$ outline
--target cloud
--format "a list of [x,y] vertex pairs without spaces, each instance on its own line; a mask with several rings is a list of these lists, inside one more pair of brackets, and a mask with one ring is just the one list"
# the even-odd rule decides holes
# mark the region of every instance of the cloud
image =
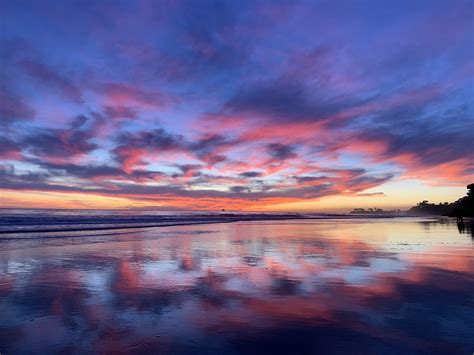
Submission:
[[22,158],[21,149],[19,145],[14,141],[6,137],[4,137],[0,136],[0,159],[4,159],[21,160]]
[[367,197],[384,197],[386,196],[385,193],[381,192],[374,192],[372,193],[360,193],[356,194],[356,196]]
[[171,180],[171,177],[164,173],[158,171],[144,170],[133,170],[128,172],[119,167],[107,165],[81,165],[69,163],[60,163],[48,162],[37,159],[31,159],[27,162],[35,164],[49,172],[51,176],[73,177],[88,180],[93,184],[99,184],[108,180],[129,180],[137,182],[163,180]]
[[35,159],[37,160],[30,160],[30,162],[34,163],[40,166],[50,172],[61,172],[62,175],[69,177],[76,177],[86,179],[93,179],[97,178],[106,177],[117,178],[124,175],[124,171],[119,168],[111,166],[103,165],[97,166],[89,165],[80,165],[69,163],[56,163],[46,162],[41,160]]
[[90,142],[89,139],[91,138],[88,132],[57,129],[50,129],[46,130],[38,129],[23,139],[22,144],[26,150],[35,155],[46,159],[59,157],[65,159],[74,156],[88,153],[94,150],[98,147],[96,144]]
[[234,95],[226,105],[228,109],[235,113],[246,113],[266,117],[270,119],[281,120],[292,120],[296,119],[305,120],[317,120],[326,117],[328,114],[336,112],[342,109],[341,107],[322,102],[318,103],[309,96],[305,87],[300,84],[282,81],[277,81],[266,84],[258,84],[254,86],[243,88]]
[[246,35],[239,26],[239,20],[247,15],[247,6],[243,4],[236,5],[232,2],[223,1],[217,2],[196,2],[192,1],[188,3],[177,3],[169,9],[167,19],[172,40],[176,43],[167,53],[168,57],[160,56],[158,63],[162,66],[165,74],[171,80],[187,80],[195,78],[203,78],[212,80],[219,79],[212,76],[223,71],[231,73],[241,71],[241,66],[247,58],[248,54]]
[[280,161],[286,160],[287,159],[294,158],[298,155],[295,152],[295,146],[280,144],[282,143],[272,143],[267,145],[267,151],[270,156],[274,159]]
[[161,128],[133,133],[121,133],[117,139],[118,144],[113,151],[116,158],[126,171],[132,170],[135,166],[143,163],[143,159],[151,154],[158,154],[162,152],[181,150],[185,149],[186,144],[183,136],[169,133]]
[[[194,202],[200,204],[207,200],[214,202],[200,208],[213,209],[218,204],[226,204],[231,203],[236,206],[264,206],[271,203],[293,202],[304,199],[315,199],[327,196],[342,194],[358,194],[366,189],[377,186],[389,180],[392,176],[381,176],[361,175],[347,179],[344,173],[337,177],[316,183],[314,180],[310,185],[303,184],[277,185],[265,184],[235,185],[229,187],[228,191],[223,191],[207,188],[196,189],[180,180],[182,176],[170,176],[161,172],[141,170],[135,170],[128,172],[120,168],[108,166],[90,166],[62,163],[45,163],[41,161],[29,161],[40,165],[46,172],[16,172],[12,167],[4,166],[0,175],[0,182],[3,189],[33,191],[50,191],[122,197],[132,200],[153,201],[157,202],[164,201],[176,207],[184,207]],[[79,178],[83,180],[64,184],[57,181],[57,177]],[[219,181],[219,177],[198,175],[199,179],[204,179],[203,182]],[[136,183],[144,181],[158,181],[165,184],[157,185],[146,185]]]
[[237,139],[230,138],[226,136],[219,134],[208,134],[194,142],[189,142],[187,145],[187,149],[194,154],[197,158],[211,166],[226,161],[227,157],[223,153],[228,149],[236,146],[242,142]]
[[294,176],[293,178],[300,184],[314,183],[315,182],[324,181],[328,179],[328,177],[326,176]]
[[253,178],[262,176],[262,172],[254,171],[249,171],[241,173],[238,175],[244,178]]
[[121,83],[105,83],[97,87],[97,91],[103,95],[105,99],[106,111],[109,106],[109,111],[113,114],[123,114],[128,109],[128,114],[131,113],[129,109],[135,107],[154,108],[158,108],[169,104],[172,100],[170,96],[158,90],[150,90],[133,84]]
[[79,104],[83,103],[82,95],[80,90],[71,80],[66,78],[45,64],[29,59],[24,59],[19,62],[19,64],[28,75],[37,80],[44,85],[54,88],[58,93]]
[[[465,106],[447,110],[436,110],[411,106],[407,106],[400,109],[380,114],[374,118],[375,123],[355,133],[356,137],[367,145],[371,144],[379,147],[372,157],[378,161],[394,161],[409,170],[417,171],[447,164],[454,166],[460,162],[464,162],[464,173],[460,168],[460,175],[456,177],[447,175],[447,178],[461,179],[473,165],[468,163],[474,135],[473,130],[465,128],[472,126],[471,118],[474,113],[473,108]],[[440,169],[441,176],[432,176],[433,179],[443,178],[444,173]]]
[[105,106],[104,109],[104,114],[108,117],[112,118],[113,119],[135,119],[139,116],[136,110],[132,108],[124,106]]
[[[61,128],[52,129],[38,128],[30,130],[21,140],[21,147],[29,153],[47,161],[56,159],[65,160],[88,154],[98,148],[98,145],[91,140],[95,137],[96,126],[101,124],[100,117],[96,118],[90,118],[83,115],[78,115],[71,123],[71,127],[63,129]],[[85,124],[90,122],[89,127]]]
[[362,191],[373,187],[378,186],[393,179],[394,175],[392,174],[386,174],[379,176],[359,176],[351,179],[346,182],[346,186],[353,192],[358,191]]
[[233,146],[241,142],[238,140],[229,138],[218,134],[206,135],[193,141],[188,140],[182,135],[170,133],[162,128],[156,128],[149,131],[142,131],[130,133],[121,133],[116,140],[118,144],[113,151],[118,161],[128,170],[143,163],[143,159],[151,155],[156,156],[161,153],[174,152],[181,152],[193,156],[211,166],[227,160],[226,156],[220,153],[225,151],[229,147]]
[[0,124],[3,125],[10,124],[19,120],[25,120],[33,118],[35,116],[35,112],[33,108],[26,104],[22,98],[9,92],[2,88],[0,91]]

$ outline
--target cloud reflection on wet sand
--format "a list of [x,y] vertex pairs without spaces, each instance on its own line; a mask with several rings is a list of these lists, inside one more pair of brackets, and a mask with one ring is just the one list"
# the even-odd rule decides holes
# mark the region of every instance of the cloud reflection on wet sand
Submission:
[[7,353],[26,352],[140,352],[183,353],[192,352],[231,353],[346,352],[373,353],[470,353],[474,347],[474,260],[473,245],[469,235],[459,235],[455,224],[424,224],[414,221],[324,221],[320,222],[242,223],[225,225],[173,227],[145,231],[128,238],[118,237],[95,244],[50,246],[4,250],[0,252],[0,314],[0,350]]

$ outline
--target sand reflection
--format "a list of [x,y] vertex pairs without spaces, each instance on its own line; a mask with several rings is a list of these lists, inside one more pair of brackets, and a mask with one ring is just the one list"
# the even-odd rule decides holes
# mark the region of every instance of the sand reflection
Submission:
[[474,263],[472,243],[468,235],[459,235],[455,224],[424,224],[417,221],[399,222],[344,221],[340,223],[326,221],[321,223],[244,223],[206,227],[185,227],[149,230],[129,238],[116,238],[92,245],[88,244],[13,249],[1,252],[0,303],[0,350],[7,352],[106,351],[181,353],[203,351],[226,353],[270,351],[286,353],[298,349],[305,353],[320,351],[343,353],[349,348],[365,353],[396,352],[468,352],[474,347]]

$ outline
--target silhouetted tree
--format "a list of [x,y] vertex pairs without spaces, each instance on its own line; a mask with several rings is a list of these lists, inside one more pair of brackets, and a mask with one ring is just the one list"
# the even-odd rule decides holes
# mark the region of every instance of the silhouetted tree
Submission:
[[410,212],[415,214],[432,215],[446,215],[454,217],[474,217],[474,183],[467,185],[468,192],[467,195],[459,199],[455,202],[451,203],[446,202],[437,204],[429,203],[427,199],[420,202],[415,206],[410,209]]
[[467,185],[468,190],[467,195],[461,198],[452,204],[451,203],[452,207],[449,215],[455,217],[474,217],[474,183]]
[[451,208],[449,204],[444,204],[440,203],[438,204],[430,203],[426,200],[420,202],[415,206],[410,209],[410,213],[411,212],[415,214],[428,215],[444,215],[449,213],[451,209]]

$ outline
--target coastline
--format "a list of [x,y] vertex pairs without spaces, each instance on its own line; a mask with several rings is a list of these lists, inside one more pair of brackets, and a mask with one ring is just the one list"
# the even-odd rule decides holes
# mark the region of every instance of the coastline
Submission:
[[0,235],[5,234],[67,232],[96,231],[152,228],[195,225],[242,222],[296,220],[322,220],[345,219],[351,220],[362,219],[385,219],[419,217],[431,217],[436,218],[440,216],[421,216],[401,214],[310,214],[284,213],[280,214],[252,213],[228,213],[206,214],[158,215],[142,215],[138,213],[130,216],[110,215],[83,215],[79,214],[71,216],[55,216],[48,210],[45,215],[37,217],[23,216],[0,215]]

